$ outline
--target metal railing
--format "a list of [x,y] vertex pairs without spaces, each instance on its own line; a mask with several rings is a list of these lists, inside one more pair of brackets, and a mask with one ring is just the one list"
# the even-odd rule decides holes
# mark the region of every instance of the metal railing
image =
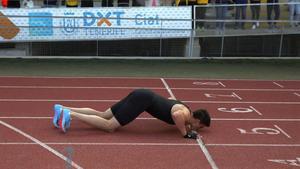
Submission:
[[[217,57],[222,58],[231,54],[226,54],[226,40],[234,38],[244,39],[257,37],[257,44],[262,39],[260,38],[269,36],[278,37],[278,43],[277,47],[278,51],[276,53],[272,53],[272,57],[280,57],[284,56],[287,58],[286,54],[282,54],[286,47],[286,38],[292,39],[294,34],[294,41],[299,42],[300,26],[300,2],[291,2],[289,3],[268,3],[246,4],[219,4],[195,5],[193,9],[193,28],[194,28],[192,41],[200,39],[219,38],[220,43],[219,54],[213,54]],[[297,49],[299,46],[294,48],[295,52],[291,55],[293,58],[300,57],[299,51]],[[207,45],[200,44],[201,52]],[[189,53],[194,53],[192,46]],[[243,45],[246,49],[247,44]],[[276,43],[272,41],[268,43]],[[251,42],[255,44],[255,41]],[[194,42],[190,43],[194,45]],[[247,45],[251,47],[251,44]],[[233,49],[235,46],[231,46]]]
[[[140,40],[137,38],[112,39],[92,40],[88,38],[71,41],[68,40],[49,43],[47,39],[28,42],[22,41],[16,43],[19,48],[25,49],[26,57],[35,57],[39,56],[56,57],[65,56],[68,58],[83,58],[114,57],[118,58],[122,57],[135,58],[183,58],[196,59],[205,57],[216,58],[300,58],[300,22],[296,19],[300,19],[300,14],[296,13],[291,18],[289,5],[300,5],[299,3],[263,3],[259,4],[245,4],[219,5],[215,4],[203,5],[197,5],[193,7],[193,19],[189,20],[193,25],[193,29],[186,29],[189,33],[188,37],[180,38],[165,38],[162,33],[170,31],[177,31],[176,27],[173,29],[164,29],[164,23],[175,19],[159,19],[160,27],[154,28],[118,28],[111,27],[110,29],[120,29],[144,31],[161,31],[160,36],[155,38],[144,38]],[[276,18],[269,18],[267,12],[270,5],[278,5],[280,15]],[[251,7],[260,6],[260,17],[256,19],[252,19],[252,14]],[[226,7],[225,18],[220,19],[216,14],[219,7]],[[242,18],[236,17],[238,7],[244,7],[246,12],[246,17]],[[103,30],[108,28],[98,28],[91,28],[92,29]],[[198,10],[205,9],[204,15]],[[63,27],[57,26],[52,29],[60,29]],[[75,29],[87,29],[82,26]],[[83,19],[80,17],[75,17],[75,19]],[[135,18],[122,18],[130,20]],[[23,17],[21,16],[11,16],[14,17]],[[23,28],[30,29],[28,26]],[[139,19],[143,21],[148,19]],[[42,29],[48,27],[40,27]]]

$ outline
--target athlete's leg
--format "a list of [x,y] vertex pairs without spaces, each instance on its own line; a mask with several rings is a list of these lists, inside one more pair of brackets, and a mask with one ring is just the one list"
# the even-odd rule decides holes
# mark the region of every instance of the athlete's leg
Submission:
[[98,128],[108,132],[112,132],[116,129],[121,126],[117,120],[113,117],[110,119],[106,119],[96,115],[89,115],[80,113],[73,111],[71,111],[70,114],[73,119],[74,117],[90,125]]
[[108,109],[104,112],[98,111],[94,109],[90,108],[79,108],[71,107],[63,106],[63,108],[65,108],[70,109],[70,110],[81,114],[90,115],[95,115],[101,117],[105,119],[111,119],[113,116],[112,112],[110,108]]

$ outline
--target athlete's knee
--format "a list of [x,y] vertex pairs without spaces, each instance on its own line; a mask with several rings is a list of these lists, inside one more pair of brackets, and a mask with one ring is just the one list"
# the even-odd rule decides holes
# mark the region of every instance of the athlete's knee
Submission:
[[117,128],[112,127],[106,130],[106,131],[110,133],[113,133]]
[[114,118],[110,118],[112,119],[108,120],[107,127],[107,132],[114,132],[119,126],[120,128],[120,125],[118,121]]

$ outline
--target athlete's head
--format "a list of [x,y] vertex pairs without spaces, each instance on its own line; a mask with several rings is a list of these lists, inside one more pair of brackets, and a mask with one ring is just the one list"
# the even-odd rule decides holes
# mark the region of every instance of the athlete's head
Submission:
[[192,113],[193,121],[192,119],[192,124],[191,124],[194,129],[198,129],[207,126],[205,127],[209,127],[210,125],[211,119],[209,113],[208,114],[207,110],[203,109],[199,109],[195,111]]

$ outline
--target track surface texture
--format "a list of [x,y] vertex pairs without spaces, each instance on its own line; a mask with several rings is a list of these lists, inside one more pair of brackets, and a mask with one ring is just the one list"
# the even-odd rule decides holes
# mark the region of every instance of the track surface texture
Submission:
[[[284,169],[300,168],[300,80],[235,80],[184,78],[124,78],[111,77],[96,78],[74,77],[7,77],[0,77],[0,169],[17,169],[22,168],[41,169],[81,168],[92,169],[163,169],[167,168],[180,169]],[[52,126],[53,107],[55,103],[76,107],[90,107],[101,111],[105,110],[125,96],[131,91],[139,88],[148,88],[166,97],[173,96],[187,104],[191,109],[204,108],[210,112],[212,117],[212,126],[199,131],[199,139],[195,140],[184,139],[174,126],[162,122],[152,117],[146,113],[142,113],[136,120],[112,133],[102,132],[73,118],[70,130],[65,134]]]

